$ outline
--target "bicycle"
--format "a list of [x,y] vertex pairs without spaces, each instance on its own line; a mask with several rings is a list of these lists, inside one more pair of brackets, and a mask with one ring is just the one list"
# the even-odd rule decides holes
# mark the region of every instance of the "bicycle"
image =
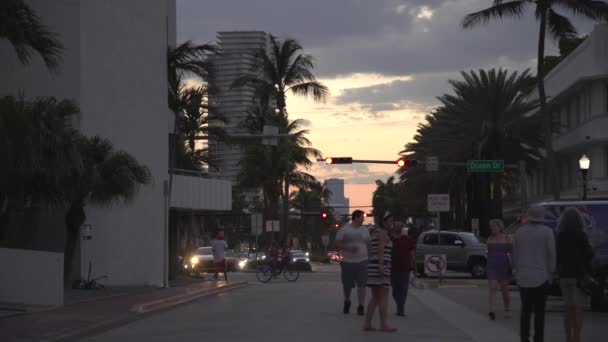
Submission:
[[292,282],[296,281],[299,277],[299,272],[290,268],[288,263],[286,264],[282,263],[278,269],[272,272],[272,267],[270,264],[266,264],[258,266],[256,274],[256,277],[260,282],[265,283],[269,282],[273,277],[276,278],[282,274],[287,281]]

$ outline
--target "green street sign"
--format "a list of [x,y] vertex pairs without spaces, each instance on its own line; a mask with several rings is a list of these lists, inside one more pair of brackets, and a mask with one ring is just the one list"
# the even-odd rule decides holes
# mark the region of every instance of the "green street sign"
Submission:
[[469,160],[467,163],[467,168],[468,172],[504,172],[504,160]]

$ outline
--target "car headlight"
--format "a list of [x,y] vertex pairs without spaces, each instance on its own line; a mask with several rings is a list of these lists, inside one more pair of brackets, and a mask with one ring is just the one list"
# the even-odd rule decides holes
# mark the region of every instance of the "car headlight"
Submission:
[[246,261],[240,261],[239,264],[238,264],[241,269],[243,269],[245,267],[246,263]]
[[266,257],[264,254],[261,259],[263,260],[267,258]]
[[309,252],[307,252],[304,254],[308,257],[309,256]]
[[309,262],[311,260],[308,258],[306,258],[306,262]]
[[187,263],[186,265],[185,263],[184,268],[187,269],[188,267]]
[[296,258],[293,258],[292,261],[295,262],[296,262]]
[[195,265],[199,262],[199,258],[195,256],[194,256],[190,259],[190,263],[193,265]]

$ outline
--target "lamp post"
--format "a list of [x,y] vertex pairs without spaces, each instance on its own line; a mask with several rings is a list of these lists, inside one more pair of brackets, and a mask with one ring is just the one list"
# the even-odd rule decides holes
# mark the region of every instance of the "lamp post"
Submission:
[[590,165],[590,159],[585,155],[583,155],[579,160],[579,168],[581,172],[583,181],[583,200],[587,200],[587,176]]

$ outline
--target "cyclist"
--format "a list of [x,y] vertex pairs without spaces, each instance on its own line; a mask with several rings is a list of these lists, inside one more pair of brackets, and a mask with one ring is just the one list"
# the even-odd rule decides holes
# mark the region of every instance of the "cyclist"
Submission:
[[267,251],[267,257],[271,265],[272,274],[275,274],[278,270],[280,265],[279,264],[279,249],[277,243],[274,241],[272,241]]

